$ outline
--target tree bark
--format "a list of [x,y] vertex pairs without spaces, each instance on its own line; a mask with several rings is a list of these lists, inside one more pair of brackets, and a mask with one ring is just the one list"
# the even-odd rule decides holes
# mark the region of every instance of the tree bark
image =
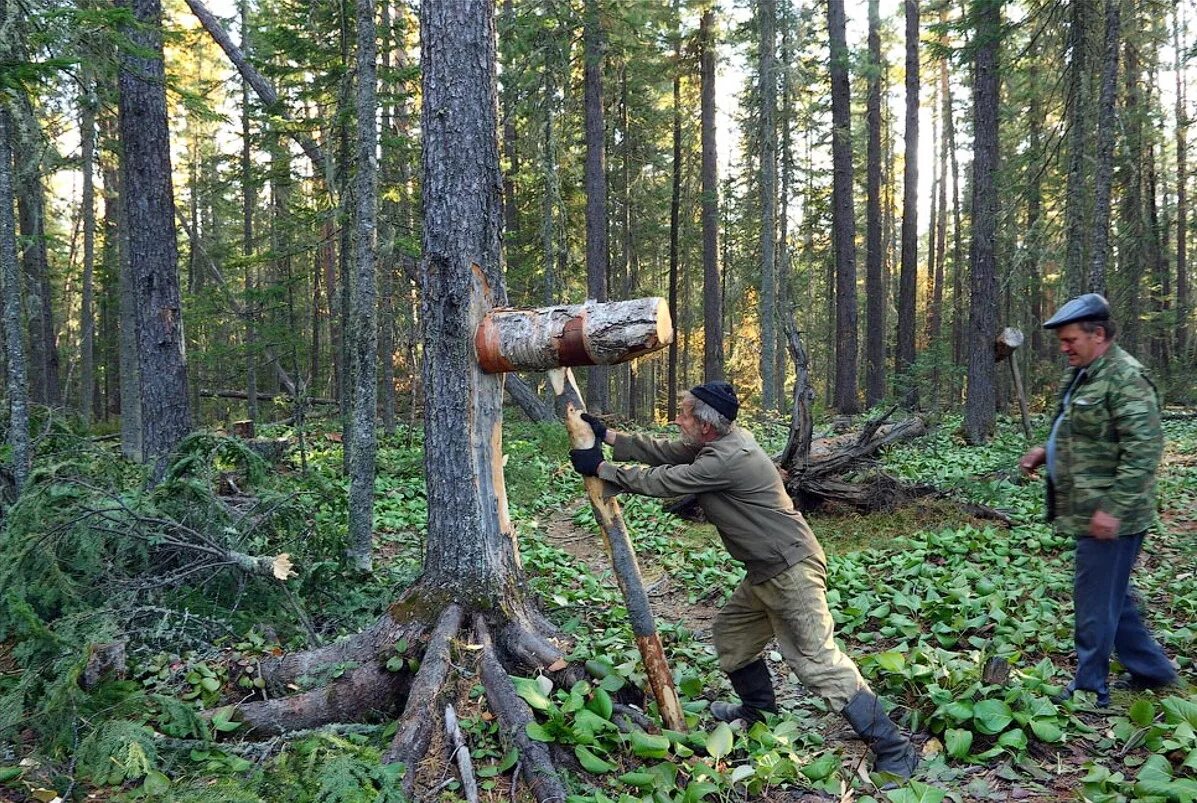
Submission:
[[920,87],[919,60],[919,5],[917,0],[905,0],[906,38],[906,94],[904,186],[901,238],[901,264],[899,282],[897,342],[895,352],[895,373],[903,385],[900,395],[907,407],[912,408],[918,406],[918,389],[914,378],[911,374],[915,357],[917,270],[919,93]]
[[1183,67],[1188,61],[1181,61],[1185,43],[1182,37],[1182,4],[1177,4],[1174,11],[1174,37],[1173,46],[1177,61],[1174,69],[1176,88],[1175,117],[1177,168],[1176,219],[1176,281],[1175,285],[1176,311],[1176,324],[1174,334],[1174,352],[1182,361],[1188,359],[1190,293],[1187,258],[1187,200],[1187,137],[1189,122]]
[[[254,236],[253,221],[255,189],[252,170],[252,162],[249,83],[242,80],[242,144],[241,157],[242,209],[242,254],[246,257],[245,270],[246,309],[245,328],[247,414],[250,421],[258,421],[257,389],[256,294],[254,278],[255,270],[252,257],[254,252]],[[241,0],[240,6],[243,52],[249,53],[249,6],[247,0]]]
[[1107,292],[1106,272],[1108,253],[1111,184],[1113,165],[1114,131],[1116,120],[1115,100],[1120,42],[1120,0],[1105,0],[1105,49],[1098,112],[1097,157],[1095,172],[1095,196],[1093,218],[1092,258],[1088,281],[1089,291],[1103,294]]
[[592,303],[536,309],[505,309],[492,311],[483,318],[473,341],[479,364],[484,372],[539,371],[566,366],[619,364],[663,348],[673,341],[673,327],[668,307],[661,298],[654,297],[602,304]]
[[[777,20],[775,0],[761,0],[757,5],[759,32],[760,173],[759,184],[761,223],[759,242],[760,262],[760,364],[762,408],[773,408],[777,395],[777,383],[775,359],[777,310],[776,244],[777,138],[775,118],[777,79],[775,49],[775,31]],[[844,81],[844,103],[847,103],[846,71]],[[833,6],[839,4],[842,16],[842,0],[830,0]],[[833,66],[833,98],[835,91],[835,70]]]
[[138,24],[125,33],[140,50],[122,54],[120,73],[120,126],[123,155],[125,222],[129,230],[130,261],[137,294],[137,348],[142,410],[153,410],[155,414],[143,417],[143,458],[152,465],[151,478],[155,483],[164,475],[168,455],[191,428],[183,344],[183,327],[177,272],[177,257],[161,31],[161,6],[159,0],[121,0],[128,3]]
[[19,230],[24,242],[22,257],[29,347],[28,362],[31,397],[33,402],[53,407],[61,407],[62,397],[50,280],[45,217],[45,199],[42,181],[42,136],[28,98],[23,91],[16,94],[16,119],[9,115],[16,166],[16,185]]
[[[24,343],[16,236],[16,222],[13,215],[14,195],[13,154],[11,146],[12,128],[10,114],[6,103],[0,102],[0,277],[3,287],[6,384],[9,417],[7,439],[12,455],[13,475],[17,493],[23,490],[29,475],[31,459],[31,447],[29,427],[29,395],[26,353]],[[8,26],[8,0],[0,0],[0,25]],[[15,61],[7,42],[0,38],[0,54]]]
[[84,423],[89,426],[96,415],[95,382],[94,268],[95,258],[95,197],[93,176],[95,163],[96,99],[94,92],[94,80],[89,69],[83,69],[83,91],[80,98],[81,114],[81,147],[83,247],[83,266],[80,326],[81,369],[80,382],[80,410]]
[[[589,299],[601,302],[607,301],[607,276],[609,268],[609,255],[607,233],[607,182],[605,160],[605,132],[603,118],[603,91],[602,87],[603,37],[598,10],[598,0],[586,0],[584,11],[584,96],[586,155],[585,161],[587,293]],[[600,365],[589,372],[585,399],[589,408],[597,412],[609,411],[609,369]]]
[[356,81],[357,150],[354,189],[355,214],[354,219],[355,274],[353,283],[352,326],[352,367],[354,380],[350,469],[348,558],[357,571],[368,572],[372,567],[373,502],[375,477],[377,396],[377,359],[378,355],[376,261],[377,179],[376,66],[377,48],[374,0],[356,0],[357,22]]
[[1069,31],[1070,77],[1068,84],[1071,95],[1068,111],[1069,141],[1068,172],[1065,201],[1065,292],[1070,297],[1082,292],[1086,274],[1084,260],[1086,248],[1085,228],[1086,213],[1084,199],[1088,172],[1086,168],[1090,123],[1090,79],[1087,52],[1088,48],[1089,8],[1094,4],[1086,0],[1073,0]]
[[866,116],[868,131],[867,157],[866,274],[866,407],[873,407],[885,397],[885,336],[883,320],[885,297],[882,280],[881,179],[881,59],[879,4],[878,0],[868,0],[868,29],[869,65]]
[[[500,247],[502,178],[497,160],[494,3],[475,1],[421,5],[423,97],[423,141],[424,207],[421,312],[425,327],[424,383],[426,440],[439,446],[424,453],[429,513],[425,581],[454,590],[460,599],[497,607],[510,605],[519,569],[514,533],[508,514],[502,468],[501,431],[502,375],[486,375],[474,359],[473,336],[489,308],[506,304]],[[477,58],[463,59],[461,53],[476,53]]]
[[832,115],[833,197],[832,203],[835,250],[836,303],[835,328],[835,408],[843,414],[855,414],[859,409],[857,390],[857,310],[855,230],[848,66],[850,55],[846,45],[844,0],[828,0]]
[[[704,356],[703,365],[704,381],[722,380],[724,376],[722,314],[723,301],[720,282],[718,237],[719,221],[719,194],[717,168],[717,132],[715,123],[716,71],[715,11],[708,6],[701,16],[699,37],[701,45],[700,66],[701,98],[702,203]],[[681,66],[679,62],[675,79],[675,99],[680,95],[680,76]],[[680,108],[675,113],[677,117],[677,148],[680,152]],[[671,393],[677,393],[671,383]],[[680,60],[680,51],[674,54]]]
[[[678,311],[678,300],[680,261],[680,207],[683,164],[682,160],[681,97],[681,30],[675,30],[673,92],[672,169],[670,216],[670,241],[668,287],[668,303],[671,311]],[[672,421],[676,418],[678,407],[678,353],[679,345],[676,337],[668,348],[666,416]],[[673,5],[675,25],[680,26],[679,10],[681,0],[674,0]]]
[[993,339],[997,330],[996,229],[998,206],[996,175],[998,163],[998,103],[999,99],[998,52],[1001,33],[1001,0],[979,0],[975,6],[976,24],[974,75],[974,116],[975,126],[972,219],[972,258],[969,339],[968,388],[965,406],[964,431],[967,442],[974,445],[985,443],[993,433],[995,421],[995,397],[996,365],[993,358]]

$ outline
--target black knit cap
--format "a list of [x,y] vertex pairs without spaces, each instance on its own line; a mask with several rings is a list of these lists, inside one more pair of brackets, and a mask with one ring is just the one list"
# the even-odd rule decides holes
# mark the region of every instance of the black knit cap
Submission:
[[733,388],[729,383],[721,381],[712,381],[694,387],[690,390],[691,394],[717,411],[730,421],[734,421],[737,415],[739,407],[739,402]]

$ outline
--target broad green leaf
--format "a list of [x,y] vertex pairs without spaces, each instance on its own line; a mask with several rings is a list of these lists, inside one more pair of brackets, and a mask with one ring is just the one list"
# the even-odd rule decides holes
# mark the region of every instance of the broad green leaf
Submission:
[[1192,727],[1197,728],[1197,703],[1175,696],[1170,696],[1162,701],[1162,705],[1165,711],[1168,724],[1178,724],[1182,721],[1187,721]]
[[732,771],[729,778],[731,784],[734,785],[754,776],[755,772],[754,766],[750,764],[742,764],[735,767]]
[[221,688],[221,684],[219,680],[213,677],[203,677],[200,681],[200,686],[208,692],[216,692]]
[[1019,751],[1025,750],[1027,745],[1027,738],[1025,732],[1021,729],[1015,728],[1003,732],[998,739],[998,743],[1004,747]]
[[684,791],[682,799],[683,803],[697,803],[702,800],[708,795],[719,792],[719,787],[713,783],[702,781],[693,781],[689,783]]
[[21,767],[0,767],[0,783],[6,783],[20,777],[23,771]]
[[990,735],[995,735],[1003,731],[1013,720],[1012,712],[1008,705],[1002,700],[986,699],[975,704],[973,710],[973,717],[976,728],[979,732]]
[[1063,740],[1063,730],[1054,720],[1048,719],[1031,719],[1029,725],[1036,738],[1041,741],[1047,743],[1055,743]]
[[638,788],[645,789],[653,787],[657,780],[655,776],[647,772],[637,771],[635,772],[629,772],[619,776],[619,780],[624,783]]
[[697,697],[703,693],[703,684],[701,678],[694,676],[687,676],[682,678],[678,685],[679,691],[684,695],[692,698]]
[[610,763],[599,757],[586,747],[582,745],[576,745],[574,749],[575,755],[584,769],[593,774],[603,774],[611,771],[615,769],[615,765]]
[[889,672],[898,673],[902,672],[906,665],[906,657],[903,653],[894,651],[887,651],[874,656],[875,662],[882,668]]
[[613,704],[610,696],[608,692],[600,687],[594,690],[592,698],[587,702],[586,707],[604,720],[610,720],[613,710]]
[[534,710],[546,711],[552,706],[551,702],[536,679],[529,678],[513,677],[512,680],[517,694]]
[[830,752],[825,752],[813,761],[799,768],[802,775],[813,781],[821,781],[828,777],[839,768],[840,762],[837,756]]
[[161,796],[168,793],[171,786],[171,782],[170,778],[161,772],[156,770],[150,770],[146,775],[143,784],[143,788],[146,794],[150,796]]
[[720,723],[706,739],[706,750],[713,760],[718,761],[723,757],[730,753],[733,740],[733,734],[727,723]]
[[540,724],[535,722],[529,722],[526,726],[526,732],[529,737],[534,740],[547,743],[555,741],[554,736]]
[[960,723],[965,723],[972,719],[974,711],[973,703],[970,701],[956,701],[946,706],[944,710],[945,715]]
[[973,739],[973,732],[963,729],[951,728],[946,731],[945,736],[945,748],[950,757],[957,759],[962,759],[967,756],[971,747]]
[[946,795],[944,791],[912,779],[909,785],[898,789],[885,791],[887,796],[891,803],[942,803]]
[[515,766],[519,758],[519,751],[515,748],[511,748],[504,756],[497,766],[497,771],[501,773],[506,772]]
[[633,731],[630,735],[633,754],[643,758],[664,758],[668,755],[669,741],[666,736],[648,734],[641,731]]
[[1132,722],[1141,727],[1145,727],[1151,724],[1155,717],[1155,706],[1149,699],[1141,698],[1134,701],[1128,709],[1128,715]]

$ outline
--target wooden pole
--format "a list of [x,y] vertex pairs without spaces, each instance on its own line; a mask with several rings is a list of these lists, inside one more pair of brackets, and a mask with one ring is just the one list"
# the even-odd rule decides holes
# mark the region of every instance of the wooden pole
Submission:
[[1032,439],[1032,435],[1027,401],[1025,395],[1020,370],[1018,366],[1016,356],[1012,354],[1009,361],[1012,375],[1020,408],[1021,418],[1024,435],[1028,442]]
[[[597,477],[584,477],[584,485],[595,516],[606,543],[614,572],[622,592],[638,647],[643,659],[648,680],[666,727],[678,731],[687,730],[682,710],[654,620],[637,561],[617,499],[607,493],[607,482]],[[586,407],[569,368],[557,368],[548,372],[574,449],[589,449],[595,444],[592,428],[580,418]]]

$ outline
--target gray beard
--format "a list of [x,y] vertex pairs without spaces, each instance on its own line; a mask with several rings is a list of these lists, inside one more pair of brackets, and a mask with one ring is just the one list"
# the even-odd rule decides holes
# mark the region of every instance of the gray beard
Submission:
[[696,438],[690,436],[683,432],[681,435],[681,441],[685,446],[693,448],[699,448],[703,446],[703,442]]

